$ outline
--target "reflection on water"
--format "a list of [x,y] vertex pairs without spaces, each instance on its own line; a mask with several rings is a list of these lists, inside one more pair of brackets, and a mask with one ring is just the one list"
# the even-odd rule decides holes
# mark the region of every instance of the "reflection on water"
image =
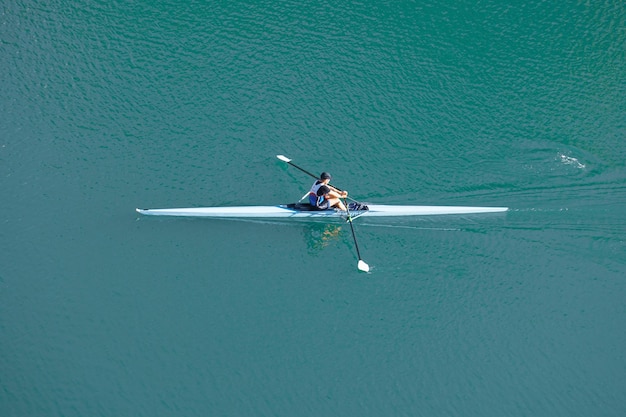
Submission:
[[310,223],[305,225],[302,229],[307,245],[308,252],[311,254],[318,254],[333,242],[338,240],[342,229],[341,225],[324,223]]

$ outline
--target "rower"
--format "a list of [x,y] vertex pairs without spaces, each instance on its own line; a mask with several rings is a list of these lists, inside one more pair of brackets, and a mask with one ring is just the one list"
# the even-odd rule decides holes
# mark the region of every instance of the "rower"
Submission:
[[331,208],[335,207],[343,211],[348,211],[340,198],[346,198],[349,192],[345,191],[340,191],[329,185],[332,176],[327,172],[322,172],[319,179],[315,181],[309,193],[309,201],[311,205],[321,210],[331,209]]

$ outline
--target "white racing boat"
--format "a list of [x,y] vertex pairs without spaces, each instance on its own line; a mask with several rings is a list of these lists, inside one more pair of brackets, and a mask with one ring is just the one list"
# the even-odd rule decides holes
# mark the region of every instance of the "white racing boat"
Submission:
[[[318,210],[307,204],[285,204],[287,205],[267,206],[212,207],[180,208],[144,209],[136,208],[137,212],[144,215],[163,216],[196,217],[231,218],[346,218],[346,212],[334,209],[326,210]],[[477,207],[455,206],[420,206],[398,205],[380,205],[375,204],[366,206],[360,205],[350,211],[351,218],[362,217],[426,216],[431,215],[459,215],[504,212],[509,209],[505,207]],[[367,206],[367,210],[362,209]]]
[[[308,204],[297,203],[273,206],[202,207],[184,208],[135,209],[141,215],[160,216],[195,217],[218,218],[311,218],[340,219],[347,220],[350,226],[358,258],[357,268],[361,271],[370,272],[370,267],[361,257],[352,220],[361,216],[374,217],[417,216],[448,215],[465,215],[487,213],[498,213],[505,212],[509,209],[505,207],[434,206],[386,205],[371,204],[366,206],[353,200],[348,206],[348,212],[336,209],[321,210]],[[316,179],[315,175],[294,164],[292,160],[283,155],[277,155],[278,159]],[[333,186],[337,191],[342,190]]]

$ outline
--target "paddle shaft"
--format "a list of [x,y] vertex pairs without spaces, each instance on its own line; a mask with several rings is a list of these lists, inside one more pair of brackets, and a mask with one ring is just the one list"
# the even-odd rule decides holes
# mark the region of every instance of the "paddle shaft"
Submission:
[[352,234],[355,245],[356,250],[358,258],[358,260],[362,260],[356,237],[352,220],[348,209],[348,218],[351,229]]

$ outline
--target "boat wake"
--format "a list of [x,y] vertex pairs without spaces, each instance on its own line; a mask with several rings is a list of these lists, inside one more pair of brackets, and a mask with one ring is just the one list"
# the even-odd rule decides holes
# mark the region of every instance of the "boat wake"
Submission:
[[559,154],[560,161],[564,164],[573,166],[576,168],[580,169],[584,169],[587,165],[581,163],[577,158],[571,157],[564,154]]
[[420,230],[439,231],[461,231],[464,229],[458,228],[431,227],[425,227],[406,225],[398,225],[375,223],[366,223],[364,222],[359,224],[359,226],[374,227],[388,228],[403,229]]

